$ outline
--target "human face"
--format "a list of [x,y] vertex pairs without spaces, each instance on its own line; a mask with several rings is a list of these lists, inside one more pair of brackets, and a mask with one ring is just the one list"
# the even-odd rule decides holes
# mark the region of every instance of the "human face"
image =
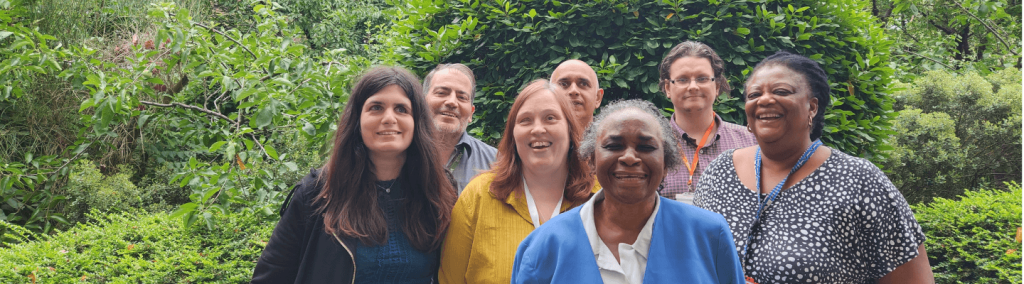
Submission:
[[665,168],[663,140],[659,127],[653,117],[639,110],[624,110],[611,115],[604,120],[599,127],[597,139],[598,146],[595,150],[594,161],[598,181],[603,187],[607,197],[626,204],[633,204],[650,199],[656,192],[665,175]]
[[688,79],[689,83],[667,83],[664,90],[672,103],[676,112],[701,113],[705,113],[713,111],[713,104],[719,92],[717,82],[713,81],[708,81],[704,83],[697,83],[696,78],[704,77],[713,78],[715,77],[710,60],[700,57],[687,56],[675,60],[669,67],[669,79]]
[[372,155],[379,155],[400,154],[404,153],[411,143],[414,132],[414,121],[411,102],[403,90],[397,85],[391,85],[382,89],[367,99],[361,111],[360,120],[360,131],[364,143]]
[[600,104],[603,98],[603,89],[599,89],[596,74],[585,62],[577,60],[572,60],[561,63],[553,72],[551,80],[556,86],[555,90],[556,95],[567,96],[572,104],[574,114],[583,125],[589,125],[593,118],[594,111]]
[[809,85],[803,75],[781,65],[773,65],[764,67],[756,72],[747,80],[744,92],[746,113],[749,127],[759,142],[771,143],[780,141],[796,143],[800,139],[808,140],[811,129],[810,123],[817,112],[818,100],[813,96]]
[[446,133],[463,133],[470,122],[475,109],[472,103],[472,84],[469,78],[465,75],[453,69],[446,69],[436,72],[433,76],[430,85],[430,89],[425,97],[429,108],[432,110],[433,120],[436,128],[440,131]]
[[526,100],[516,114],[513,132],[517,153],[525,168],[537,172],[552,171],[566,166],[568,150],[570,144],[568,124],[566,118],[553,94],[549,91],[543,89]]

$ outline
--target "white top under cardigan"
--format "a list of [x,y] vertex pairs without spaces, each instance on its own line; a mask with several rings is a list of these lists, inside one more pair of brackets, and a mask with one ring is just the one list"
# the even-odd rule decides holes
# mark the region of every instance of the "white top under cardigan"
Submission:
[[594,205],[596,201],[603,200],[605,196],[603,190],[596,194],[581,207],[580,215],[600,272],[601,277],[604,283],[638,284],[643,283],[652,234],[654,221],[660,206],[660,198],[656,199],[654,210],[633,244],[620,243],[617,248],[621,262],[617,262],[613,254],[601,239],[597,232],[594,214]]

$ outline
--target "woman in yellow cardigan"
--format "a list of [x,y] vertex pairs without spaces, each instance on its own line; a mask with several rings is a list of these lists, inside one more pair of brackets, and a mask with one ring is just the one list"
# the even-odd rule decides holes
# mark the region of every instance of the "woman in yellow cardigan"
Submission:
[[442,251],[442,258],[438,276],[440,283],[509,283],[516,251],[520,242],[536,227],[553,217],[585,202],[599,187],[595,185],[589,166],[576,152],[584,128],[572,114],[569,98],[554,95],[547,80],[540,79],[531,82],[521,90],[511,109],[501,141],[498,146],[498,155],[491,171],[478,176],[467,185],[453,209],[451,222]]

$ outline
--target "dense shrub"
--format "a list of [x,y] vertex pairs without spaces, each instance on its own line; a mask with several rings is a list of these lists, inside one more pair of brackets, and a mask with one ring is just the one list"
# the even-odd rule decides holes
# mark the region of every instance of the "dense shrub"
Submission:
[[253,214],[214,215],[218,222],[211,231],[199,227],[183,227],[179,220],[169,218],[164,212],[151,215],[112,214],[91,216],[94,221],[88,224],[80,224],[68,231],[45,237],[45,241],[35,241],[0,250],[0,283],[67,283],[83,281],[98,283],[247,283],[257,260],[265,245],[274,226],[273,222],[264,221]]
[[346,49],[356,54],[364,56],[370,54],[364,47],[369,47],[373,40],[373,35],[379,33],[390,26],[391,20],[386,10],[392,8],[383,0],[330,0],[322,1],[284,0],[278,2],[283,8],[280,12],[289,14],[294,22],[302,31],[307,40],[307,44],[314,50]]
[[983,189],[975,191],[967,191],[958,200],[941,198],[937,198],[932,203],[913,206],[916,218],[927,236],[926,247],[937,283],[1020,283],[1022,254],[1020,241],[1015,240],[1016,233],[1021,224],[1021,202],[1022,194],[1020,184],[1010,182],[1008,191]]
[[889,142],[895,149],[882,164],[892,181],[911,202],[926,201],[933,197],[953,198],[961,193],[964,189],[987,185],[998,187],[1002,181],[1021,181],[1021,71],[1013,68],[1007,68],[984,77],[972,72],[958,74],[941,71],[928,72],[914,81],[913,85],[901,84],[902,90],[895,93],[896,102],[895,107],[899,110],[899,117],[894,124],[895,132]]
[[726,120],[745,124],[739,90],[753,66],[763,58],[780,50],[794,51],[820,62],[830,76],[833,104],[827,111],[823,142],[845,152],[869,158],[885,149],[880,140],[889,134],[892,98],[887,95],[893,69],[888,67],[890,43],[866,11],[866,2],[848,1],[677,1],[671,0],[649,1],[623,0],[591,1],[448,1],[410,0],[399,9],[407,18],[396,25],[397,29],[410,35],[405,51],[409,55],[406,64],[423,73],[439,62],[462,62],[474,69],[479,87],[471,133],[491,141],[499,139],[513,96],[521,85],[535,78],[546,77],[564,59],[580,58],[596,68],[606,102],[619,98],[644,98],[669,109],[672,105],[659,90],[657,65],[670,48],[686,39],[708,43],[724,60],[727,79],[737,89],[729,96],[720,97],[716,109]]
[[84,221],[85,214],[94,208],[103,212],[137,212],[141,209],[147,211],[170,211],[172,205],[178,205],[167,201],[182,201],[188,193],[181,188],[166,183],[153,183],[145,187],[138,186],[131,181],[134,172],[125,165],[121,165],[116,173],[109,175],[102,174],[91,161],[81,160],[73,167],[66,185],[62,190],[69,200],[63,211],[64,216],[72,223]]

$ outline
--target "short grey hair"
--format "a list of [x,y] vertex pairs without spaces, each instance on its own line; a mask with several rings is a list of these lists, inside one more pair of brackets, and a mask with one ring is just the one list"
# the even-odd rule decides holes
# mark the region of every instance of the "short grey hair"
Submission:
[[602,108],[592,123],[588,127],[580,144],[579,153],[583,158],[589,161],[593,161],[596,148],[597,138],[599,127],[604,121],[605,118],[622,111],[629,110],[638,110],[651,116],[659,125],[663,139],[662,144],[664,154],[665,168],[666,172],[670,172],[681,164],[679,137],[674,129],[670,126],[669,121],[654,104],[648,101],[636,99],[629,100],[617,100]]
[[429,93],[433,75],[437,72],[443,70],[452,69],[457,71],[463,74],[469,78],[471,86],[470,97],[471,102],[475,97],[475,90],[476,86],[475,77],[472,70],[467,66],[463,64],[457,63],[443,64],[438,65],[425,76],[423,82],[423,94],[428,95]]

